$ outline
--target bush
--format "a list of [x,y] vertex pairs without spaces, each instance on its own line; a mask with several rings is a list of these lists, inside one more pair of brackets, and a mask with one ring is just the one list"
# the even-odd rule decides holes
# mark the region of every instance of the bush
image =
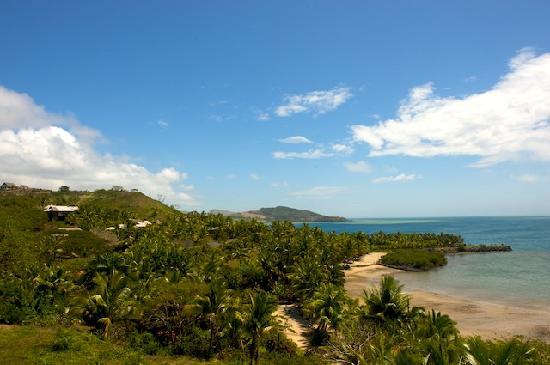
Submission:
[[79,347],[76,338],[69,331],[64,329],[59,329],[56,334],[52,346],[52,350],[56,352],[60,352],[75,349]]
[[160,344],[153,334],[148,332],[142,333],[133,332],[129,337],[128,341],[131,347],[141,350],[144,353],[148,355],[154,355],[158,353],[160,348]]
[[406,270],[428,270],[445,265],[447,261],[443,254],[438,251],[405,250],[404,250],[396,250],[398,251],[391,252],[382,257],[381,261],[383,265]]
[[193,327],[190,333],[186,335],[181,337],[179,342],[172,348],[172,352],[177,355],[191,355],[197,357],[204,358],[208,358],[210,355],[210,341],[209,332],[206,330],[202,330],[197,327]]
[[295,343],[287,338],[285,334],[275,329],[272,329],[265,333],[262,339],[262,344],[265,349],[269,352],[273,352],[286,354],[291,355],[296,355],[297,347]]

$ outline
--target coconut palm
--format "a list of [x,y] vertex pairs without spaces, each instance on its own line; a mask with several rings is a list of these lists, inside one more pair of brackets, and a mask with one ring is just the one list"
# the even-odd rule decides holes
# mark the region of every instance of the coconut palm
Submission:
[[327,332],[328,328],[337,329],[343,319],[345,310],[349,301],[343,288],[332,284],[322,284],[320,288],[313,295],[312,299],[305,305],[305,311],[317,324],[317,330],[323,332]]
[[401,292],[403,287],[393,276],[385,276],[381,279],[380,287],[369,291],[365,290],[363,298],[365,303],[362,309],[362,318],[371,319],[384,323],[394,321],[400,322],[407,319],[410,311],[409,301],[409,297]]
[[276,304],[266,292],[262,291],[250,296],[250,309],[247,317],[245,321],[245,328],[250,338],[249,350],[250,360],[250,364],[254,365],[259,363],[259,347],[262,336],[269,328],[275,324],[275,320],[273,313],[276,309]]
[[137,304],[132,295],[132,291],[127,278],[122,272],[115,270],[109,274],[96,273],[93,281],[95,285],[95,294],[88,297],[85,305],[84,318],[89,324],[98,325],[102,326],[105,339],[109,336],[112,323],[121,319],[129,317],[137,308]]
[[528,363],[529,359],[533,354],[533,350],[529,344],[516,339],[507,340],[494,342],[482,340],[480,337],[474,337],[467,340],[466,347],[468,354],[466,363],[470,365],[519,365]]
[[212,354],[214,348],[217,344],[218,340],[218,335],[220,328],[221,317],[226,308],[226,291],[222,286],[214,282],[210,287],[209,291],[205,296],[196,296],[195,307],[199,311],[199,316],[205,320],[207,324],[209,332],[209,354]]

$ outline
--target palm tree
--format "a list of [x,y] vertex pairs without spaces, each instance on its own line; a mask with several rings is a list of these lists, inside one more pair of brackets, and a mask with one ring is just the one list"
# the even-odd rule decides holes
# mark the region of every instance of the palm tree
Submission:
[[467,340],[466,347],[468,353],[467,360],[467,364],[472,365],[519,365],[528,363],[529,359],[533,353],[533,349],[528,344],[517,339],[513,339],[502,341],[493,342],[489,341],[484,341],[479,337],[474,337]]
[[210,338],[209,339],[209,354],[212,354],[214,346],[216,345],[219,329],[219,324],[220,318],[226,306],[225,301],[225,291],[221,285],[216,284],[212,284],[208,293],[203,296],[197,296],[195,306],[198,310],[201,317],[206,320],[208,326]]
[[87,300],[84,315],[85,320],[93,324],[102,326],[104,330],[104,337],[108,338],[112,323],[120,319],[126,318],[136,310],[137,304],[132,296],[132,291],[128,285],[128,278],[121,272],[115,270],[109,274],[103,274],[97,273],[93,280],[96,294],[92,295]]
[[245,327],[250,337],[250,364],[254,365],[259,363],[259,347],[262,336],[271,326],[275,324],[273,313],[276,309],[276,304],[266,292],[261,291],[254,296],[250,295],[250,302],[251,300],[250,310],[245,323]]
[[349,301],[343,288],[332,284],[322,284],[318,291],[314,292],[312,299],[306,304],[305,309],[306,313],[310,315],[317,324],[317,330],[323,333],[328,331],[329,326],[334,329],[337,329],[344,316],[344,312]]
[[362,309],[364,318],[369,319],[373,319],[383,323],[391,321],[395,321],[399,322],[406,319],[410,311],[409,302],[409,297],[401,292],[403,287],[393,276],[383,276],[379,289],[374,289],[370,291],[364,291],[364,305]]

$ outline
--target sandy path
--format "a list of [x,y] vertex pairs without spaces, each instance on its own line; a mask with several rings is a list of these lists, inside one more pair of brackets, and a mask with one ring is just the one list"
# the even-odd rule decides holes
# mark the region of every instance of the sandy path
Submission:
[[[479,335],[485,338],[501,338],[516,335],[537,338],[550,342],[550,308],[534,307],[525,308],[478,300],[472,300],[456,295],[450,295],[420,290],[407,290],[405,285],[405,292],[411,295],[412,305],[433,309],[447,314],[456,321],[462,334],[467,335]],[[388,268],[375,264],[385,253],[372,253],[364,256],[352,265],[350,270],[346,271],[346,280],[345,287],[349,295],[353,297],[361,297],[364,289],[377,286],[382,275],[399,273],[400,270]]]
[[301,317],[295,305],[291,304],[292,305],[280,305],[275,313],[282,319],[282,321],[285,326],[285,335],[294,342],[295,342],[298,347],[303,350],[307,349],[309,345],[309,341],[306,337],[307,332],[310,330],[308,323]]

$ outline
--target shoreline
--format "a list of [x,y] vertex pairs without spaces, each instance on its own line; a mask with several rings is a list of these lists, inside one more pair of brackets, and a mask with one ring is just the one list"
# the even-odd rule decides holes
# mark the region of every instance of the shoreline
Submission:
[[[449,315],[455,321],[462,335],[469,336],[478,335],[485,339],[506,338],[518,335],[550,342],[550,309],[509,305],[443,293],[432,292],[428,290],[412,289],[407,288],[406,282],[401,283],[405,284],[404,292],[411,297],[411,305],[424,307],[428,310],[433,309]],[[378,285],[382,275],[396,275],[405,271],[376,264],[386,252],[374,252],[363,256],[351,264],[349,269],[345,271],[345,289],[352,298],[361,298],[364,289],[372,288]]]

